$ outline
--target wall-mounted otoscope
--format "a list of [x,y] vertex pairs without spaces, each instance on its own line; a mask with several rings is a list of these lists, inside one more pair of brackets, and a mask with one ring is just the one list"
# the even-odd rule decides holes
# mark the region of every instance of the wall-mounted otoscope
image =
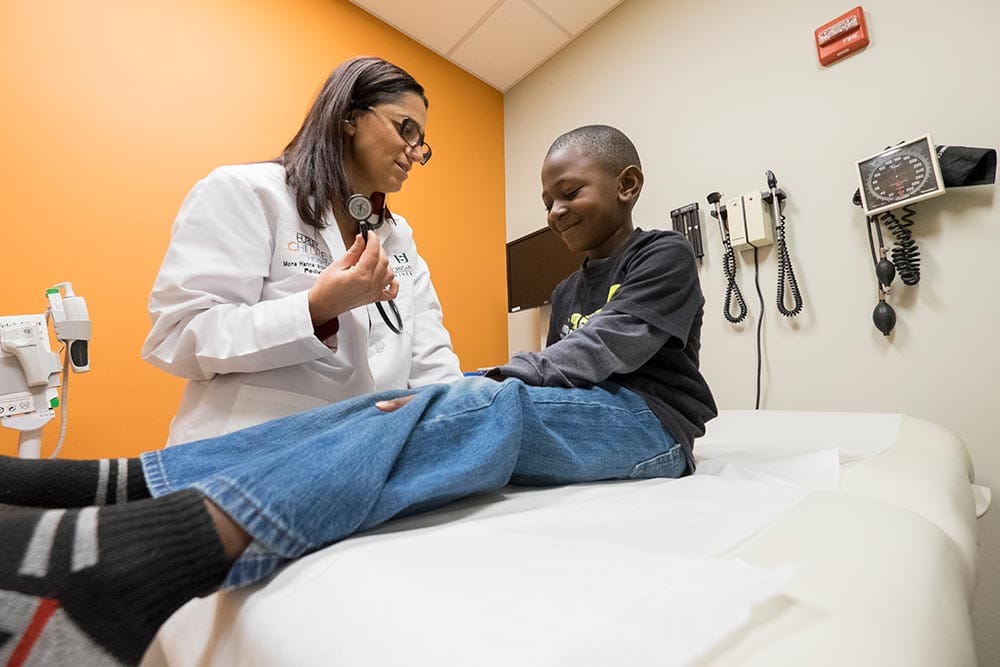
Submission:
[[[766,170],[766,178],[768,190],[763,196],[765,200],[771,203],[774,221],[775,235],[775,244],[778,255],[778,283],[776,297],[777,310],[784,316],[793,318],[802,311],[804,304],[796,279],[786,240],[786,217],[781,211],[781,204],[787,196],[777,185],[777,179],[773,171]],[[786,284],[793,300],[791,308],[786,306]]]
[[[736,324],[742,322],[747,316],[748,310],[743,296],[736,281],[736,265],[735,254],[730,234],[727,211],[725,206],[720,204],[723,196],[718,192],[712,192],[707,197],[708,202],[712,207],[710,214],[718,220],[723,247],[723,269],[727,282],[727,287],[724,305],[724,317],[731,323]],[[733,305],[737,306],[737,313],[733,314]]]

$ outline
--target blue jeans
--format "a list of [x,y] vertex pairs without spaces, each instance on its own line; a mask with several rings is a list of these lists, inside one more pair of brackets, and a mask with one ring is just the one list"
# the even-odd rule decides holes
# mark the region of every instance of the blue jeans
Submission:
[[[532,387],[513,379],[500,383],[484,378],[467,378],[454,383],[359,397],[214,438],[143,454],[140,459],[151,494],[158,497],[190,486],[199,490],[244,528],[254,540],[230,570],[225,587],[245,585],[267,577],[282,564],[401,515],[433,509],[470,494],[498,489],[507,484],[556,485],[594,480],[681,476],[687,467],[684,453],[638,395],[611,383],[590,389]],[[416,397],[397,411],[385,413],[374,407],[376,400],[414,393]]]

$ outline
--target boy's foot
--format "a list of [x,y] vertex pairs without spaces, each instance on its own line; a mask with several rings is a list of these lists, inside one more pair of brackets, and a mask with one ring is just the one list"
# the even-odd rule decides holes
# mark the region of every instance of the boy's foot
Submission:
[[[0,590],[0,665],[75,665],[79,667],[112,667],[125,664],[116,659],[81,631],[55,600]],[[8,620],[14,621],[7,628]]]
[[157,498],[101,508],[87,507],[79,510],[18,508],[0,515],[0,648],[0,664],[30,664],[80,667],[93,664],[138,664],[158,629],[175,610],[194,597],[211,593],[223,580],[230,566],[201,494],[192,489]]

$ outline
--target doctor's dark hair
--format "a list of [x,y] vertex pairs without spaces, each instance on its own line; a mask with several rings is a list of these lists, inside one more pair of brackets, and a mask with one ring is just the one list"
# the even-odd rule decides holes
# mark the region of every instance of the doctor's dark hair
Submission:
[[579,146],[592,158],[615,176],[628,166],[634,165],[641,170],[641,165],[637,150],[631,140],[618,129],[605,125],[589,125],[580,127],[560,135],[549,148],[546,156],[572,145]]
[[324,215],[332,206],[335,216],[344,217],[347,198],[352,194],[345,167],[345,140],[344,123],[353,122],[356,113],[377,105],[395,102],[406,93],[418,94],[427,106],[428,102],[422,86],[409,74],[397,66],[377,57],[359,57],[344,62],[335,69],[323,85],[298,132],[276,161],[286,167],[286,184],[295,196],[298,213],[303,221],[316,228],[325,228]]

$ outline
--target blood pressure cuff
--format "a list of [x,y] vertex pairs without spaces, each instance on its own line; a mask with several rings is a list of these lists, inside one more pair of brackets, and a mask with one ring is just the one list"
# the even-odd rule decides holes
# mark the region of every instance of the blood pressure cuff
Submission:
[[997,153],[995,149],[939,145],[936,150],[945,188],[991,184],[995,184]]
[[[943,182],[946,188],[992,184],[995,183],[997,159],[997,150],[990,148],[938,145],[936,149]],[[857,207],[861,205],[860,191],[856,190],[852,201]]]

